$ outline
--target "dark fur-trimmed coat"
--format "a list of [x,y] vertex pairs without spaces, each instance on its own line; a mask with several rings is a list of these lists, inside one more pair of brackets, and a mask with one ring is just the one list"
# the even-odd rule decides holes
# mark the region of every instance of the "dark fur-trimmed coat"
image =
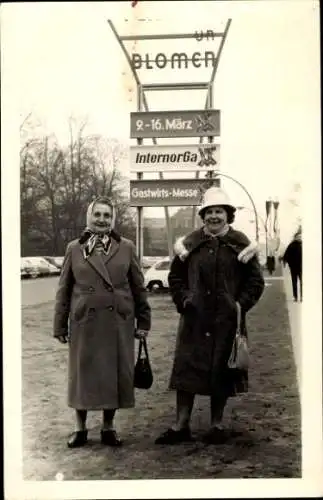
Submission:
[[246,392],[248,380],[247,373],[228,369],[227,364],[237,327],[237,301],[241,304],[241,331],[247,336],[246,321],[246,313],[260,300],[264,287],[264,280],[258,259],[255,254],[246,264],[237,259],[250,243],[244,234],[231,228],[226,235],[215,238],[208,237],[202,228],[191,233],[175,245],[176,255],[172,261],[169,276],[169,285],[172,298],[180,315],[174,361],[170,382],[170,388],[203,395],[215,395],[219,397],[233,396],[238,392]]

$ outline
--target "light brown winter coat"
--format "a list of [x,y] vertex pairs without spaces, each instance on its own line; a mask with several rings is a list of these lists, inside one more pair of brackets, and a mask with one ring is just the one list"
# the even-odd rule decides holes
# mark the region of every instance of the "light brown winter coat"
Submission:
[[68,405],[73,408],[91,410],[134,407],[134,388],[133,384],[134,366],[134,336],[135,328],[150,330],[151,314],[144,285],[143,276],[133,242],[124,238],[112,238],[109,255],[93,253],[86,261],[82,252],[82,244],[77,240],[72,241],[67,248],[56,297],[54,321],[54,337],[69,334]]

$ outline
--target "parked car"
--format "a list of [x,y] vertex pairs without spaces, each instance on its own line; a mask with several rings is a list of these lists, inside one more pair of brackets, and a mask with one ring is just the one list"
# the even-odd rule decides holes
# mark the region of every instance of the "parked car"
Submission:
[[40,274],[40,269],[32,262],[28,259],[22,256],[21,261],[20,272],[22,280],[23,279],[32,278],[36,278],[41,275]]
[[168,287],[168,277],[170,266],[170,261],[169,257],[165,257],[160,260],[150,267],[146,272],[144,276],[145,280],[145,287],[150,291],[156,290],[167,289]]
[[20,275],[21,279],[25,279],[30,278],[30,276],[27,270],[28,269],[25,269],[23,264],[21,264],[20,273]]
[[149,269],[152,266],[157,262],[161,260],[165,256],[143,256],[142,259],[142,266],[143,270]]
[[22,263],[25,264],[25,269],[27,268],[29,269],[29,273],[32,278],[43,276],[52,276],[60,274],[60,270],[55,266],[51,264],[45,259],[42,257],[37,257],[34,256],[30,257],[22,257]]
[[64,257],[46,256],[45,255],[44,259],[54,266],[58,268],[60,270],[62,267],[63,262],[64,258]]
[[64,256],[57,256],[59,257],[54,257],[56,265],[61,269],[63,264],[64,258]]
[[34,269],[34,268],[31,262],[28,262],[28,260],[24,258],[21,258],[20,271],[20,273],[21,279],[36,278],[38,275],[38,270]]

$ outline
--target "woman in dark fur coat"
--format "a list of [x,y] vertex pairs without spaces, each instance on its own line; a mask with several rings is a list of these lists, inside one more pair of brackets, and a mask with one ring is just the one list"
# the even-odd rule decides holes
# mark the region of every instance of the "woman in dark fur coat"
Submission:
[[203,227],[178,240],[175,245],[175,256],[171,264],[169,276],[169,283],[171,295],[180,316],[174,362],[169,387],[177,392],[177,417],[175,425],[160,435],[156,440],[156,444],[173,444],[193,440],[189,425],[195,394],[210,396],[211,410],[211,427],[204,437],[205,442],[214,443],[223,442],[229,434],[221,425],[224,408],[229,397],[248,390],[248,381],[247,372],[229,369],[227,365],[237,329],[238,309],[240,313],[242,334],[247,335],[245,319],[247,312],[260,300],[264,287],[264,281],[257,255],[257,245],[251,243],[243,233],[233,229],[230,225],[234,220],[235,207],[231,204],[226,194],[221,188],[211,187],[205,192],[204,201],[199,213],[204,223]]

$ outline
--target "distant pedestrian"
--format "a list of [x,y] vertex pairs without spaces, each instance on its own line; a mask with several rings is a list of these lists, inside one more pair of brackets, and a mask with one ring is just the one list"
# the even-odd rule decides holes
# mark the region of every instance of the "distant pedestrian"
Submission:
[[175,243],[175,256],[171,264],[169,279],[170,292],[180,315],[174,361],[169,388],[177,391],[177,416],[175,424],[156,439],[156,444],[175,444],[192,439],[189,423],[196,393],[210,396],[211,416],[211,427],[202,440],[208,443],[214,444],[222,442],[228,437],[228,433],[222,426],[223,412],[228,398],[248,389],[248,372],[244,370],[232,370],[227,367],[240,316],[242,334],[247,336],[246,321],[246,314],[258,301],[264,289],[264,280],[257,256],[257,246],[250,243],[248,239],[242,232],[234,230],[230,225],[234,220],[235,207],[231,204],[226,194],[221,188],[211,187],[205,192],[204,201],[199,213],[204,225]]
[[143,276],[133,243],[117,234],[114,230],[115,210],[113,205],[106,197],[99,197],[89,205],[87,213],[87,226],[80,239],[70,242],[67,248],[57,291],[54,322],[54,335],[60,342],[69,344],[68,391],[68,405],[75,409],[76,427],[68,442],[68,447],[73,448],[83,446],[87,441],[86,419],[88,410],[101,410],[103,414],[101,443],[111,446],[120,446],[122,442],[115,431],[113,423],[116,409],[134,407],[134,337],[145,337],[150,329],[151,313],[147,299]]
[[[299,296],[302,302],[302,233],[301,229],[296,232],[293,240],[289,243],[283,256],[283,262],[284,266],[288,264],[290,271],[291,276],[294,301],[297,302]],[[298,284],[299,282],[300,294],[298,294]]]
[[267,258],[266,266],[269,273],[271,276],[274,273],[276,266],[275,256],[269,255]]

